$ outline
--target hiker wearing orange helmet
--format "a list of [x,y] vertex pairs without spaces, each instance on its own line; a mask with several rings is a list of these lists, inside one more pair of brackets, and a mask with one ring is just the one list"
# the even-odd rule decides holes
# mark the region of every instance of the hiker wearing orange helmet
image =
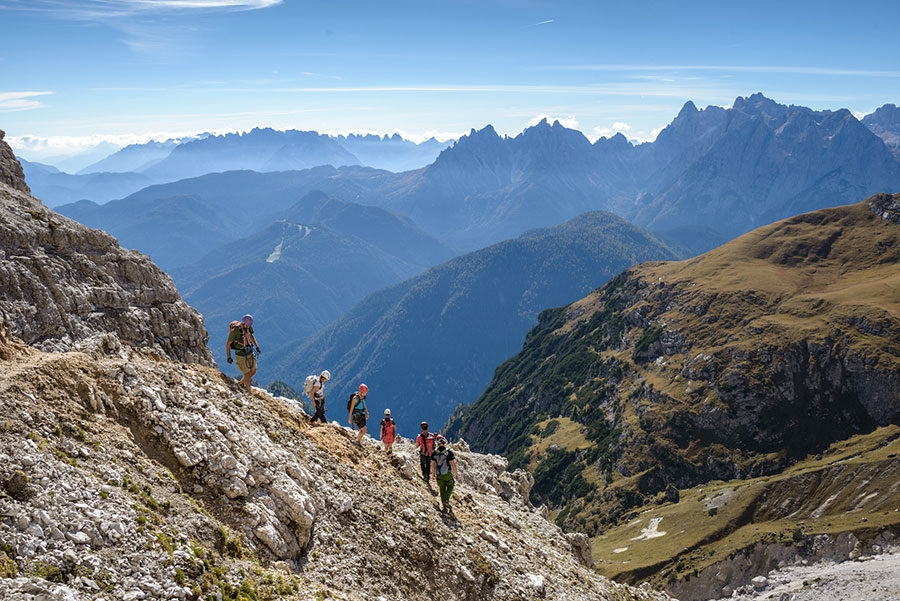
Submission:
[[359,430],[355,444],[361,447],[361,441],[366,432],[366,422],[370,416],[366,404],[366,398],[368,391],[368,386],[365,384],[360,384],[357,391],[351,395],[348,401],[348,423],[356,426]]

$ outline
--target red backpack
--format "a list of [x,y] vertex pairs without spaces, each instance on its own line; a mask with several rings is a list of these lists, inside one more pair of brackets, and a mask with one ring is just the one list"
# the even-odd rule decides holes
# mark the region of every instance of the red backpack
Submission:
[[[421,445],[418,444],[419,441],[417,439],[417,446],[419,446],[419,450],[420,454],[424,454],[430,457],[433,453],[434,445],[435,434],[427,431],[420,434],[418,438],[421,439]],[[426,451],[425,453],[422,453],[422,446],[424,446]]]

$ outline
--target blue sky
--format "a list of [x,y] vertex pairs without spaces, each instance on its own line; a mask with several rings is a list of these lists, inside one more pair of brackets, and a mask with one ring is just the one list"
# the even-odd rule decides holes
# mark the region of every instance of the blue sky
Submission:
[[333,133],[366,132],[401,135],[417,141],[432,136],[445,140],[491,124],[501,134],[515,135],[544,116],[580,130],[591,139],[621,131],[634,140],[650,140],[676,116],[683,104],[731,106],[735,98],[761,92],[780,103],[802,105],[818,110],[846,108],[861,116],[887,103],[900,104],[900,2],[863,0],[852,3],[790,1],[741,3],[715,1],[365,0],[0,0],[3,43],[0,52],[0,126],[18,155],[35,161],[106,140],[121,144],[204,132],[245,131],[257,126]]

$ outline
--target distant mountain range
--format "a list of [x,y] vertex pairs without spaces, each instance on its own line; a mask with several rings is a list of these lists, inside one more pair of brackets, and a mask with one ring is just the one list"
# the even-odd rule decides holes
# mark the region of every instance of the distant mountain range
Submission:
[[275,352],[274,375],[299,390],[307,373],[327,368],[335,375],[329,387],[329,418],[345,421],[343,402],[362,380],[370,387],[370,411],[379,417],[385,408],[391,408],[404,435],[415,436],[421,419],[440,428],[454,407],[478,397],[490,380],[493,367],[520,349],[524,337],[543,308],[569,303],[634,263],[650,260],[678,258],[676,254],[652,236],[610,213],[588,213],[561,225],[528,232],[519,237],[456,258],[408,280],[369,295],[339,319],[308,340]]
[[359,167],[335,168],[328,166],[308,170],[271,173],[240,171],[218,173],[147,187],[123,199],[101,204],[83,201],[58,207],[60,212],[89,226],[105,230],[115,235],[124,246],[138,249],[149,255],[165,270],[169,271],[191,264],[214,250],[256,233],[284,217],[284,212],[312,191],[328,190],[331,196],[356,199],[359,195],[352,183],[378,181],[393,175],[388,172]]
[[689,102],[674,122],[659,135],[656,144],[677,148],[673,160],[677,170],[659,167],[662,174],[655,184],[642,191],[643,196],[629,207],[619,205],[618,212],[635,223],[653,231],[688,226],[708,226],[731,238],[779,219],[820,208],[845,204],[878,192],[892,192],[899,189],[900,164],[882,141],[846,110],[816,112],[806,108],[780,105],[758,94],[745,99],[738,98],[730,111],[716,108],[698,111]]
[[86,199],[99,204],[125,197],[147,186],[231,170],[250,170],[260,172],[302,170],[325,165],[336,166],[362,165],[398,172],[420,169],[433,161],[450,143],[430,139],[418,144],[402,139],[399,135],[387,136],[364,135],[334,136],[295,130],[279,131],[268,128],[258,128],[244,134],[205,135],[181,142],[171,141],[130,145],[87,167],[80,169],[77,174],[64,173],[52,166],[20,160],[34,194],[50,208]]
[[535,475],[534,499],[557,508],[558,522],[594,533],[620,522],[634,509],[671,490],[684,489],[708,482],[777,474],[799,459],[819,453],[833,443],[900,420],[897,380],[900,372],[900,195],[878,195],[858,204],[815,211],[762,227],[698,258],[680,262],[648,263],[629,269],[592,294],[565,307],[543,312],[520,352],[497,368],[492,381],[478,401],[457,411],[446,428],[449,437],[466,439],[483,452],[500,453]]
[[[216,250],[189,266],[173,270],[171,274],[186,301],[201,311],[209,325],[210,345],[215,356],[223,363],[228,322],[249,313],[255,316],[255,326],[266,349],[298,344],[343,314],[362,298],[377,289],[408,279],[454,255],[450,249],[415,228],[409,221],[378,208],[346,203],[320,192],[309,194],[288,209],[266,229]],[[261,380],[286,379],[284,375],[273,373],[268,357],[260,363],[259,376]]]
[[[879,109],[877,122],[884,139],[878,137],[846,111],[815,112],[801,107],[783,106],[758,94],[736,100],[732,110],[713,107],[700,111],[689,102],[655,142],[633,146],[621,135],[591,143],[579,132],[543,122],[514,138],[500,137],[490,126],[462,138],[424,169],[400,173],[347,168],[298,174],[268,173],[251,178],[261,188],[268,188],[277,198],[265,199],[264,204],[284,207],[315,188],[352,203],[376,205],[412,219],[417,226],[461,252],[482,248],[537,227],[557,224],[589,210],[608,210],[669,240],[681,239],[696,254],[759,226],[800,212],[848,203],[871,194],[900,189],[900,164],[885,143],[900,126],[889,104]],[[255,130],[241,138],[212,138],[176,148],[203,158],[220,145],[261,144],[276,135],[269,130]],[[200,185],[180,182],[142,192],[141,198],[177,196],[191,191],[218,201],[212,190],[221,186],[206,178]],[[107,209],[97,209],[93,224],[117,234],[116,226],[98,215]],[[299,137],[296,146],[335,142],[313,135]],[[247,190],[234,176],[225,174],[233,185]],[[66,206],[58,210],[79,219]],[[233,150],[232,155],[262,154]],[[143,219],[138,211],[130,219]]]
[[[286,340],[285,353],[296,351],[292,365],[268,357],[279,376],[293,381],[324,360],[345,370],[349,379],[377,374],[374,362],[362,367],[354,336],[388,336],[389,330],[349,330],[338,321],[330,331],[339,339],[317,338],[317,351],[304,351],[311,333],[367,295],[438,264],[446,259],[423,249],[442,246],[454,255],[485,249],[534,229],[554,226],[588,212],[609,211],[650,232],[677,257],[702,253],[761,225],[803,211],[846,204],[875,193],[900,190],[900,165],[886,143],[897,126],[890,106],[880,108],[876,121],[881,138],[846,111],[819,111],[781,105],[758,94],[736,100],[732,109],[709,107],[701,111],[689,102],[655,142],[633,146],[621,135],[591,143],[579,132],[544,121],[513,138],[499,136],[490,126],[463,137],[424,168],[400,173],[355,165],[272,172],[236,171],[209,174],[145,188],[126,198],[104,204],[84,202],[58,207],[61,213],[116,235],[122,244],[146,252],[167,271],[171,271],[187,299],[202,306],[213,345],[225,320],[249,305],[271,330],[270,340]],[[305,214],[287,216],[289,208],[311,193],[322,198],[383,210],[418,233],[409,239],[409,255],[421,254],[415,265],[371,238],[378,226],[342,239],[333,223],[320,223],[312,239],[297,234],[312,221]],[[227,145],[233,157],[255,156],[267,165],[315,145],[336,154],[335,141],[315,134],[287,137],[262,129],[253,133],[176,147],[211,164],[214,149]],[[442,399],[432,415],[440,415],[456,404],[473,401],[481,390],[456,387],[467,373],[451,373],[418,346],[423,368],[451,382],[452,398]],[[284,229],[296,232],[291,243],[313,256],[328,255],[329,274],[310,273],[308,260],[286,253],[282,264],[266,263]],[[396,287],[369,309],[366,319],[374,323],[394,311]],[[457,323],[478,323],[482,307],[458,296],[454,306],[467,308]],[[521,267],[536,259],[521,249],[507,261],[507,271],[528,277]],[[343,253],[359,258],[369,274],[361,278],[353,268],[335,268]],[[422,298],[423,307],[404,297],[402,309],[410,314],[432,311],[436,298]],[[272,139],[286,143],[273,153],[249,152],[240,145],[252,142],[273,149]],[[514,352],[527,326],[512,341],[502,338],[506,354]],[[403,365],[377,366],[378,373],[402,374]],[[617,272],[598,271],[592,279],[594,287]],[[371,380],[386,390],[395,385],[387,379]],[[243,247],[252,257],[246,264],[237,260]],[[545,303],[522,313],[532,320]],[[518,304],[509,299],[504,308],[519,314]],[[292,291],[290,299],[280,298],[279,289]],[[382,356],[409,359],[403,352]]]

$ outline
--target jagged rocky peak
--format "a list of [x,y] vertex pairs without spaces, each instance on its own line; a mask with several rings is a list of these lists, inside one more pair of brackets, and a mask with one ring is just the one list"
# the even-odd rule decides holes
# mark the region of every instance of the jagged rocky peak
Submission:
[[864,117],[862,121],[876,133],[880,133],[883,131],[896,131],[900,130],[900,107],[893,104],[885,104],[877,109],[872,113]]
[[1,182],[17,190],[30,194],[30,189],[25,181],[24,170],[11,148],[4,140],[5,132],[0,129],[0,182]]
[[865,116],[861,122],[870,130],[882,139],[897,160],[900,161],[900,107],[893,104],[885,104],[873,113]]
[[123,345],[151,349],[168,358],[213,366],[214,361],[207,345],[208,336],[201,315],[182,300],[170,278],[147,257],[137,252],[121,248],[113,237],[101,231],[88,228],[47,208],[30,194],[21,175],[21,168],[10,148],[2,143],[2,179],[0,183],[0,286],[5,291],[0,300],[0,312],[9,323],[13,334],[32,346],[55,351],[78,349],[109,353],[121,353]]

